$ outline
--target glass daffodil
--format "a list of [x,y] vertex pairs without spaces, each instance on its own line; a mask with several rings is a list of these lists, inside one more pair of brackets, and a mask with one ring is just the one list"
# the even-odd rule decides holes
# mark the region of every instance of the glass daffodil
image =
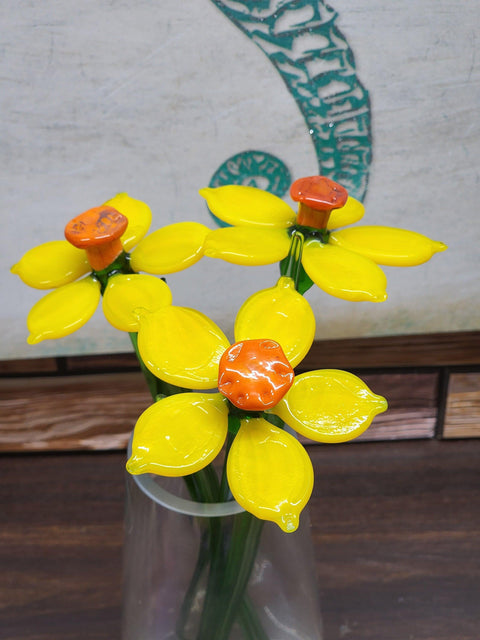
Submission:
[[342,442],[362,434],[376,415],[388,408],[385,399],[371,392],[361,380],[352,374],[337,370],[319,370],[295,376],[293,367],[300,362],[310,348],[315,333],[315,320],[307,301],[296,291],[291,278],[281,277],[276,286],[256,293],[247,300],[238,312],[235,324],[235,342],[232,346],[219,327],[204,315],[190,309],[168,306],[154,312],[141,314],[138,337],[140,354],[149,370],[166,382],[195,390],[159,399],[140,416],[134,431],[131,456],[126,465],[131,474],[154,473],[167,476],[183,476],[200,470],[212,462],[222,449],[229,431],[234,438],[228,452],[227,476],[231,492],[241,506],[259,518],[276,522],[284,531],[294,531],[298,525],[299,514],[309,499],[313,486],[313,468],[306,450],[292,434],[277,425],[282,420],[302,435],[320,442]]
[[[171,296],[168,286],[160,279],[149,274],[164,275],[185,269],[202,257],[204,239],[210,230],[203,225],[193,222],[183,222],[172,224],[146,235],[151,223],[151,211],[146,204],[122,192],[103,205],[84,212],[69,222],[65,229],[66,240],[48,242],[29,250],[11,270],[29,286],[40,289],[54,289],[35,304],[28,315],[27,324],[30,334],[27,340],[32,345],[44,340],[60,338],[72,333],[84,325],[93,316],[103,292],[103,307],[107,320],[118,329],[135,333],[139,327],[135,309],[153,311],[171,303]],[[144,270],[147,274],[137,274]]]
[[364,207],[360,202],[349,196],[343,187],[322,175],[298,179],[291,186],[290,195],[299,205],[298,214],[285,202],[276,196],[254,187],[231,185],[203,189],[199,192],[206,200],[210,211],[217,217],[231,226],[215,230],[207,236],[204,247],[204,255],[243,265],[263,265],[283,260],[289,252],[290,238],[297,233],[304,239],[302,265],[311,282],[331,295],[351,301],[367,301],[380,302],[386,299],[386,276],[378,265],[399,266],[412,266],[424,263],[435,253],[443,251],[447,248],[444,243],[431,240],[425,236],[415,232],[383,226],[361,226],[338,230],[359,221],[364,216]]

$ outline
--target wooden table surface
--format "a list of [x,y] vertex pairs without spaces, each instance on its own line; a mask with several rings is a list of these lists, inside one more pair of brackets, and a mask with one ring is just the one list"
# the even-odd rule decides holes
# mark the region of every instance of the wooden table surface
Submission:
[[[480,640],[480,440],[376,442],[309,447],[317,477],[311,505],[312,530],[316,549],[319,584],[326,640]],[[123,452],[48,454],[6,454],[0,457],[0,640],[117,640],[120,634],[122,525],[124,492]]]

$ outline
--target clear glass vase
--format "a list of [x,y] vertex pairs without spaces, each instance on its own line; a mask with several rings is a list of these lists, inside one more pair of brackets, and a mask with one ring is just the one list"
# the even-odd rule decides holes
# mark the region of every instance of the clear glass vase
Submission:
[[273,523],[260,521],[244,511],[234,502],[207,504],[190,501],[184,479],[128,475],[125,524],[122,640],[322,640],[322,629],[312,541],[308,514],[304,509],[299,529],[293,533],[284,533]]

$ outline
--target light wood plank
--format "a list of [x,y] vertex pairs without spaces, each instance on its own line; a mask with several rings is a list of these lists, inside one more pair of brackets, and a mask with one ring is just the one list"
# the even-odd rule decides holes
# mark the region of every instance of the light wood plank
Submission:
[[480,437],[480,372],[472,372],[470,373],[455,373],[450,376],[448,390],[443,434],[445,438],[476,438]]

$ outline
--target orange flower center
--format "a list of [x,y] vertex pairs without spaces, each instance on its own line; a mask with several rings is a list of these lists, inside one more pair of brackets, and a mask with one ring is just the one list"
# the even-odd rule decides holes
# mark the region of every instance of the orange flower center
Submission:
[[71,220],[65,228],[65,237],[72,245],[86,251],[88,260],[94,270],[99,271],[109,266],[120,254],[123,250],[120,238],[128,226],[128,219],[114,208],[109,206],[100,206],[88,210]]
[[299,225],[320,229],[326,229],[331,211],[344,206],[348,198],[348,193],[345,188],[326,177],[322,176],[312,176],[310,177],[300,178],[293,183],[290,190],[290,194],[293,200],[300,203],[297,217],[297,221]]
[[264,339],[238,341],[223,353],[219,366],[218,390],[225,396],[238,408],[248,411],[262,411],[277,405],[292,385],[294,378],[294,372],[281,347],[276,341]]

